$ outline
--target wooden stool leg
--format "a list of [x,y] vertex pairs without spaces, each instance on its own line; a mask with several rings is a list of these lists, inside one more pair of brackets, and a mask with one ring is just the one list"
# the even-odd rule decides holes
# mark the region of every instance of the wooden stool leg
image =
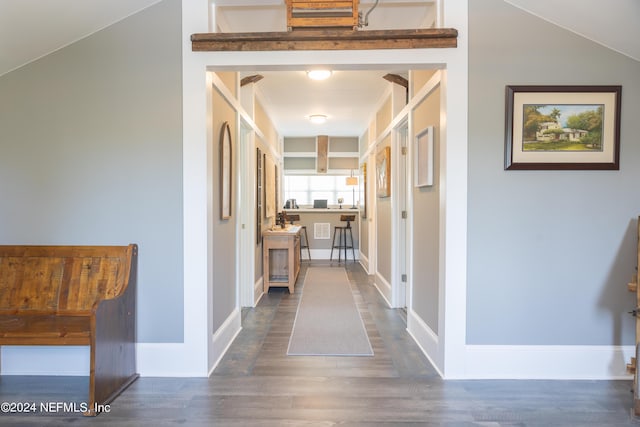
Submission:
[[336,246],[335,247],[335,242],[336,232],[337,230],[334,226],[334,231],[332,241],[332,246],[330,256],[330,260],[332,260],[333,255],[333,251]]
[[[355,262],[355,254],[354,243],[352,233],[352,229],[350,228],[348,229],[350,236],[351,242],[351,246],[350,246],[352,250],[353,261]],[[345,261],[346,259],[346,253],[345,255]]]
[[[308,236],[306,227],[303,227],[304,236],[305,242],[305,246],[307,250],[308,254],[308,259],[311,260],[310,250]],[[302,250],[302,247],[301,248]]]

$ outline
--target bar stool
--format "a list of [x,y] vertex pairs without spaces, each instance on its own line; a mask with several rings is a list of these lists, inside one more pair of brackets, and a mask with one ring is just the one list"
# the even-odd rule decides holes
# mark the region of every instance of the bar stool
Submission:
[[[345,263],[347,260],[347,249],[352,249],[353,259],[355,263],[355,251],[353,245],[353,241],[352,230],[350,222],[355,220],[355,215],[341,215],[339,221],[346,222],[346,226],[335,226],[333,235],[331,252],[330,257],[331,261],[333,258],[333,250],[338,248],[338,261],[341,262],[341,249],[344,249],[345,259]],[[336,246],[336,234],[338,234],[338,243]],[[350,245],[347,239],[347,232],[350,239]]]
[[[306,248],[308,253],[308,259],[311,260],[311,258],[309,246],[309,242],[307,232],[307,228],[305,225],[301,225],[301,231],[300,254],[302,258],[302,249]],[[286,218],[290,220],[290,224],[294,225],[294,221],[300,221],[300,214],[286,214]]]

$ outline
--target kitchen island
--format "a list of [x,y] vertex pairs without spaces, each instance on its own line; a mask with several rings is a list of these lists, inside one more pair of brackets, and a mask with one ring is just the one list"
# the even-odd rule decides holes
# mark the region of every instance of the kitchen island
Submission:
[[[353,245],[356,256],[358,259],[359,247],[359,231],[360,213],[359,209],[350,209],[342,207],[342,209],[336,208],[311,208],[283,209],[288,214],[296,214],[300,216],[300,221],[296,221],[297,224],[307,227],[307,233],[309,240],[309,247],[311,254],[311,258],[315,260],[330,259],[334,226],[346,226],[346,222],[340,221],[340,215],[355,215],[355,221],[351,222],[353,238]],[[306,251],[303,251],[303,259],[307,259]],[[337,259],[338,255],[334,250],[334,259]],[[351,252],[349,249],[349,259],[351,259]]]

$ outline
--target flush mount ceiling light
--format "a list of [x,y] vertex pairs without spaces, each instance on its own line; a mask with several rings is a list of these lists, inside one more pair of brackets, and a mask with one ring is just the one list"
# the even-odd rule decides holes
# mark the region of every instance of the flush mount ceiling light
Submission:
[[324,80],[328,78],[332,75],[332,71],[331,70],[323,69],[316,69],[318,70],[313,70],[307,71],[307,75],[310,79],[315,80]]
[[310,115],[309,118],[310,121],[315,124],[322,124],[326,122],[327,121],[327,117],[326,115],[318,114],[313,114],[315,115]]

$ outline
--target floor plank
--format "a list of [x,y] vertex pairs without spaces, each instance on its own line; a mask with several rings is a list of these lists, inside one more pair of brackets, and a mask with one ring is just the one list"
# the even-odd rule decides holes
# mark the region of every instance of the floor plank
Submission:
[[[291,296],[286,289],[271,289],[256,308],[242,310],[243,329],[210,378],[140,378],[112,403],[110,412],[91,419],[71,413],[0,414],[0,425],[14,426],[103,425],[120,427],[137,426],[148,423],[154,426],[322,426],[484,426],[640,426],[631,416],[631,381],[443,381],[407,333],[404,313],[387,307],[363,269],[357,264],[347,263],[347,270],[354,295],[374,351],[374,357],[341,357],[287,356],[286,351],[308,263],[304,263],[295,293]],[[88,379],[75,377],[44,377],[0,376],[0,402],[83,402]],[[332,265],[315,262],[311,265]]]

